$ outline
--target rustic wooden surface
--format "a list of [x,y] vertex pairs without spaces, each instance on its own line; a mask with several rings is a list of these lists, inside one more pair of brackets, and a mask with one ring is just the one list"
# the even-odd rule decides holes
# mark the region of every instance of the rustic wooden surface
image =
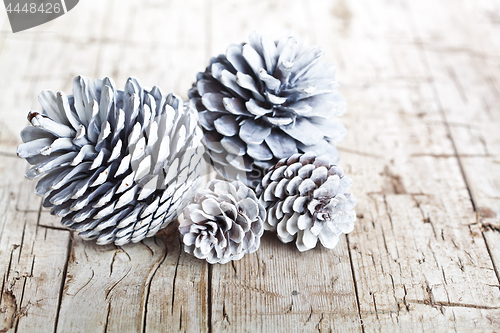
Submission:
[[[183,1],[81,0],[77,7],[61,18],[23,33],[11,34],[4,9],[0,9],[0,267],[1,277],[0,332],[278,332],[311,331],[378,332],[492,332],[500,330],[500,6],[499,0],[377,0]],[[342,167],[354,180],[353,192],[358,199],[356,228],[332,251],[318,248],[302,254],[266,234],[259,251],[231,264],[210,266],[183,253],[174,227],[169,227],[159,235],[135,245],[102,247],[82,240],[60,226],[59,221],[39,207],[41,200],[34,195],[34,183],[23,178],[28,163],[16,157],[15,150],[28,110],[37,109],[37,93],[47,88],[69,92],[73,76],[113,77],[120,87],[129,75],[139,77],[144,84],[185,95],[198,70],[203,70],[210,56],[223,52],[229,43],[244,41],[253,29],[278,37],[284,29],[295,30],[307,44],[323,45],[327,59],[337,64],[341,90],[348,102],[348,113],[342,118],[350,133],[340,146]]]

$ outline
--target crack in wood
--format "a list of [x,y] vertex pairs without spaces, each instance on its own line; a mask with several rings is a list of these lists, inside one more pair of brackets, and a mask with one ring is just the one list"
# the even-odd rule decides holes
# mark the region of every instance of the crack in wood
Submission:
[[478,309],[491,310],[500,309],[500,307],[489,306],[473,304],[462,303],[448,302],[435,301],[421,300],[407,300],[407,302],[412,303],[422,304],[429,305],[436,307],[436,306],[449,307],[456,307],[473,308]]
[[[26,306],[22,307],[25,291],[27,279],[30,276],[23,276],[23,285],[19,302],[19,307],[20,307],[19,311],[16,311],[15,326],[15,330],[14,328],[15,333],[17,333],[18,329],[19,318],[28,314],[28,309],[30,305],[29,301]],[[31,262],[34,263],[34,261]],[[16,314],[19,313],[19,315]]]
[[311,304],[310,306],[310,311],[307,318],[306,319],[305,323],[309,322],[312,317],[313,313],[313,308]]
[[[347,251],[348,252],[351,271],[353,282],[355,294],[358,313],[358,319],[362,321],[361,309],[359,296],[356,277],[352,258],[351,248],[348,235],[346,235]],[[363,322],[361,322],[361,329],[363,333],[364,333],[365,329],[364,330]]]
[[231,265],[234,272],[234,278],[237,278],[237,271],[234,261],[231,261]]
[[285,310],[284,314],[287,314],[291,312],[293,308],[294,302],[293,298],[292,297],[291,302],[290,306],[286,309],[288,310]]
[[112,284],[112,286],[106,289],[105,294],[105,299],[109,299],[111,297],[109,296],[112,290],[131,272],[132,268],[129,268],[126,272],[122,277]]
[[23,248],[23,247],[25,236],[27,224],[27,220],[25,220],[24,223],[23,229],[21,237],[21,242],[19,246],[19,250],[17,263],[19,264],[20,260],[21,260],[21,256]]
[[[93,279],[95,275],[95,273],[94,269],[91,269],[91,276],[86,283],[73,294],[71,294],[67,293],[68,296],[72,296],[73,297],[75,296],[89,284]],[[73,279],[73,277],[69,275],[67,275],[67,279],[68,285]]]
[[212,291],[213,285],[212,280],[213,270],[212,272],[213,267],[211,264],[205,263],[205,264],[207,268],[207,293],[206,291],[207,297],[207,331],[208,333],[212,333],[212,318],[213,314],[212,313],[213,309],[212,298]]
[[375,293],[373,293],[375,292],[371,293],[373,305],[374,305],[375,313],[375,315],[378,321],[380,319],[378,315],[377,304],[376,305]]
[[110,317],[111,309],[111,301],[108,301],[107,303],[106,318],[104,325],[104,332],[106,333],[108,330],[109,321]]
[[147,248],[149,251],[151,255],[152,258],[154,256],[154,252],[153,249],[144,242],[144,240],[139,243],[140,244]]
[[435,239],[437,236],[436,230],[431,218],[425,212],[419,201],[417,199],[415,195],[413,195],[411,196],[417,207],[420,211],[422,216],[422,219],[424,223],[428,223],[431,225]]
[[71,236],[69,239],[67,246],[67,257],[64,266],[62,274],[60,287],[58,297],[57,309],[54,324],[54,333],[57,333],[57,331],[59,320],[60,311],[64,292],[65,292],[65,287],[67,275],[68,267],[70,260],[72,256],[73,244],[73,232],[71,232]]
[[256,251],[255,255],[257,260],[257,270],[256,275],[259,275],[261,273],[260,270],[261,269],[260,266],[260,262],[261,260],[258,253]]
[[47,229],[59,231],[71,232],[71,230],[67,228],[54,226],[40,224],[36,226],[45,229]]
[[[321,316],[316,326],[318,330],[318,332],[322,333],[321,332],[321,324],[324,318],[324,313],[321,313]],[[363,326],[362,327],[363,329]]]
[[171,313],[173,314],[174,309],[175,297],[175,288],[177,275],[180,259],[182,252],[182,245],[183,245],[180,234],[178,237],[179,245],[179,252],[176,263],[174,273],[172,285],[173,285],[172,289],[171,300]]
[[231,323],[229,319],[229,317],[226,311],[226,306],[225,301],[223,301],[222,312],[223,317],[223,321],[226,321],[230,326],[231,324]]
[[497,277],[498,282],[500,283],[500,276],[499,269],[500,267],[497,267],[494,259],[493,258],[492,250],[491,249],[489,243],[488,243],[485,235],[485,231],[482,231],[481,233],[485,242],[486,248],[490,257],[493,268],[494,271]]
[[392,172],[388,166],[386,165],[384,168],[384,175],[388,178],[390,187],[385,187],[383,191],[386,194],[405,194],[407,193],[401,177],[401,176],[396,174]]
[[407,291],[407,290],[405,285],[403,285],[404,292],[403,301],[405,307],[407,311],[410,311],[410,308],[409,303],[408,303],[406,298],[408,294]]
[[183,311],[182,313],[183,308],[181,304],[180,308],[179,321],[179,331],[182,330],[182,317]]
[[[161,266],[164,262],[167,257],[168,253],[168,249],[166,245],[164,247],[164,251],[163,255],[153,268],[146,281],[145,288],[145,296],[142,298],[144,299],[142,307],[142,333],[146,333],[147,317],[148,307],[149,301],[149,297],[151,290],[151,284],[156,274]],[[154,243],[161,248],[157,242],[157,235],[152,239],[154,239]],[[152,252],[152,256],[154,256],[153,250],[145,244]],[[181,319],[182,317],[182,305],[181,307]]]

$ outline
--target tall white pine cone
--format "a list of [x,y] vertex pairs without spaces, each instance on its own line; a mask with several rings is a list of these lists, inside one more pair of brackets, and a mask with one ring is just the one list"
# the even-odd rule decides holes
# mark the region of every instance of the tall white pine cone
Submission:
[[304,47],[294,35],[285,35],[278,41],[274,41],[268,37],[255,32],[250,35],[248,43],[230,45],[225,54],[212,58],[205,72],[198,74],[197,79],[189,93],[190,99],[195,100],[204,134],[204,142],[215,169],[225,178],[240,180],[253,187],[262,179],[264,170],[277,163],[279,159],[288,157],[297,152],[313,152],[330,155],[331,161],[337,163],[339,155],[333,143],[343,140],[347,131],[338,118],[345,112],[346,106],[345,99],[338,93],[334,67],[331,63],[319,62],[324,52],[318,47]]
[[197,124],[197,113],[190,103],[184,107],[181,98],[172,94],[165,96],[156,86],[149,90],[143,88],[135,78],[128,78],[124,90],[117,90],[113,81],[108,78],[91,82],[88,78],[79,76],[73,81],[73,95],[45,90],[38,96],[43,112],[30,112],[27,119],[32,123],[21,132],[23,143],[18,148],[18,155],[34,166],[25,174],[28,179],[41,178],[36,187],[36,193],[44,198],[43,207],[51,207],[52,213],[62,217],[62,224],[77,231],[84,239],[97,239],[97,244],[108,244],[113,242],[118,245],[138,241],[151,236],[177,218],[198,186],[202,165],[203,147],[200,142],[203,133]]
[[255,192],[239,181],[229,182],[221,180],[213,180],[207,184],[206,189],[199,190],[195,197],[194,203],[187,206],[184,211],[185,220],[179,225],[179,230],[183,237],[184,248],[187,253],[194,254],[197,258],[205,259],[210,263],[226,263],[232,260],[239,260],[247,253],[254,253],[260,245],[260,239],[264,231],[263,225],[265,216],[265,211],[263,207],[258,201]]
[[279,238],[282,242],[286,243],[296,240],[296,246],[301,252],[314,248],[319,240],[324,247],[332,249],[337,245],[340,233],[348,233],[353,230],[356,215],[353,209],[357,202],[354,196],[346,192],[352,186],[352,180],[344,175],[342,170],[339,166],[332,164],[327,156],[318,156],[313,153],[296,154],[286,159],[282,159],[267,172],[257,190],[260,201],[267,210],[265,228],[269,230],[276,230]]

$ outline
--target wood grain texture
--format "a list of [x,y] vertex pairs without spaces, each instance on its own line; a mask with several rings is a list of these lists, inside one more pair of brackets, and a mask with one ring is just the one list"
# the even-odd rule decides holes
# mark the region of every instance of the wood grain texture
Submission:
[[[85,0],[63,17],[23,33],[11,34],[5,11],[0,10],[0,248],[1,295],[0,300],[0,332],[330,332],[449,332],[494,332],[500,330],[500,30],[499,1],[320,0],[230,1],[163,1]],[[80,74],[95,78],[110,75],[121,88],[129,76],[138,77],[145,86],[159,85],[165,93],[172,91],[185,98],[197,72],[204,69],[210,57],[224,52],[228,44],[244,41],[253,29],[278,37],[285,30],[295,30],[306,44],[323,46],[326,60],[337,64],[341,90],[349,105],[343,121],[349,131],[346,140],[339,147],[343,169],[355,180],[352,191],[358,199],[356,228],[331,251],[319,248],[303,253],[278,241],[272,234],[264,234],[259,251],[231,264],[211,266],[184,253],[174,225],[141,243],[117,247],[85,242],[59,224],[59,220],[40,208],[41,199],[34,195],[34,183],[22,177],[28,165],[14,154],[29,109],[39,109],[36,96],[43,89],[70,91],[73,77]]]

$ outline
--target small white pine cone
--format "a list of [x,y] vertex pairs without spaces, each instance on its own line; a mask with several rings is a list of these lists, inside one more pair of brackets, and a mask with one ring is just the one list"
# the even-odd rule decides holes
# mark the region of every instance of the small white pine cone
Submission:
[[203,148],[201,142],[202,132],[197,123],[197,113],[190,103],[184,107],[181,99],[174,94],[164,95],[156,85],[150,90],[145,90],[135,78],[129,78],[123,90],[117,90],[113,81],[108,78],[91,82],[88,78],[79,76],[73,81],[73,95],[45,90],[38,96],[43,112],[30,112],[27,119],[32,123],[21,132],[23,143],[18,148],[18,155],[34,166],[25,174],[28,179],[41,178],[36,187],[36,194],[44,197],[43,206],[51,209],[51,213],[62,218],[62,224],[76,231],[85,239],[97,239],[97,244],[108,244],[113,242],[117,245],[138,241],[151,236],[177,218],[199,185],[199,179],[203,166],[202,160]]
[[346,193],[352,184],[352,180],[344,175],[340,167],[331,163],[328,156],[318,156],[313,153],[295,154],[288,158],[280,160],[276,165],[270,168],[257,189],[260,201],[267,210],[265,226],[266,230],[275,230],[280,240],[286,244],[296,239],[296,245],[300,252],[314,248],[319,240],[324,247],[333,249],[338,242],[340,233],[347,234],[353,230],[356,215],[353,209],[357,202],[356,198],[352,194]]
[[264,225],[265,212],[264,208],[259,202],[254,191],[239,181],[228,182],[221,180],[213,180],[208,183],[206,189],[198,190],[193,204],[188,205],[184,210],[185,220],[179,225],[179,230],[183,237],[185,251],[201,259],[205,259],[210,263],[226,263],[232,260],[239,260],[247,253],[254,253],[260,245],[260,239],[264,231]]

